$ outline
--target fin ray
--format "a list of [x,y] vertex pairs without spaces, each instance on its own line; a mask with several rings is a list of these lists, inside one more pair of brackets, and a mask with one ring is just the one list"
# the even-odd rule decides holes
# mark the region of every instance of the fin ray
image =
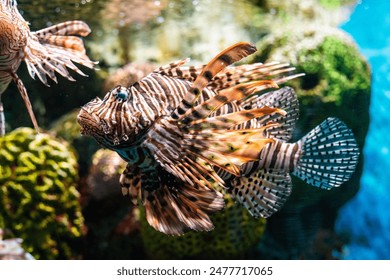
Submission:
[[291,178],[288,173],[274,170],[267,170],[261,169],[247,176],[237,177],[231,181],[228,191],[237,201],[247,208],[251,215],[257,218],[260,217],[267,218],[280,209],[285,203],[292,191],[292,187]]
[[16,84],[19,91],[22,97],[28,112],[31,120],[37,133],[39,133],[40,130],[34,113],[32,107],[27,91],[22,81],[17,75],[16,73],[12,73],[13,79]]
[[336,118],[328,118],[311,131],[299,141],[302,146],[302,155],[293,174],[310,184],[320,188],[329,189],[340,185],[351,177],[357,165],[359,154],[358,146],[352,132],[343,122]]
[[299,102],[296,94],[293,88],[289,87],[283,87],[283,88],[260,95],[256,95],[242,101],[240,105],[245,108],[260,108],[264,107],[279,108],[285,111],[286,115],[278,114],[273,114],[265,115],[257,119],[258,125],[263,125],[269,122],[275,122],[281,124],[267,130],[267,136],[283,141],[287,141],[290,140],[297,121],[299,116]]
[[176,109],[170,116],[174,119],[180,119],[180,116],[190,108],[191,108],[203,90],[216,74],[229,65],[255,52],[257,48],[253,45],[248,43],[240,42],[224,50],[211,60],[202,70],[200,74],[199,74],[179,105]]

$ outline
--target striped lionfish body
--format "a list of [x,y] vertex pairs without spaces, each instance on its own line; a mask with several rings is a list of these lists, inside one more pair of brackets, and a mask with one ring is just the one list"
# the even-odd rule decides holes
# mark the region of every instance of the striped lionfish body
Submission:
[[[290,172],[315,186],[329,189],[337,186],[349,179],[355,168],[359,152],[351,131],[340,120],[329,118],[296,143],[288,143],[298,116],[298,101],[293,89],[289,87],[278,88],[278,84],[299,76],[285,74],[294,69],[285,64],[274,63],[233,66],[229,65],[255,52],[255,47],[247,43],[238,43],[223,51],[206,65],[197,67],[182,67],[187,60],[182,60],[159,68],[128,88],[121,86],[114,87],[102,100],[97,98],[83,106],[78,116],[82,134],[94,137],[102,146],[116,151],[128,164],[120,180],[123,194],[131,197],[134,202],[142,201],[149,224],[157,230],[170,235],[178,235],[188,230],[207,231],[214,227],[208,215],[224,208],[223,190],[230,193],[236,200],[244,205],[254,217],[267,217],[281,208],[291,192]],[[267,89],[266,93],[258,94]]]
[[20,14],[17,8],[17,2],[14,0],[0,0],[0,135],[4,135],[5,131],[5,122],[3,108],[1,101],[1,96],[8,86],[11,81],[15,82],[21,94],[35,128],[38,132],[38,125],[32,109],[26,89],[22,81],[16,73],[22,61],[26,63],[29,73],[33,79],[36,75],[45,85],[49,86],[47,77],[56,82],[55,72],[70,80],[74,81],[67,69],[68,68],[82,75],[84,75],[73,62],[83,65],[89,68],[93,68],[96,63],[91,61],[85,53],[85,49],[82,41],[78,36],[85,36],[90,33],[90,29],[84,22],[78,21],[70,21],[58,24],[35,32],[31,32],[28,24]]

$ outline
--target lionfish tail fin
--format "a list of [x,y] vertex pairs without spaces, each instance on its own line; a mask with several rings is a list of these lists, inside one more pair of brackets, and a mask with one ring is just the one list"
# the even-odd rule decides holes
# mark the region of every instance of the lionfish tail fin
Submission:
[[281,171],[260,169],[255,172],[248,175],[234,178],[230,183],[228,190],[232,197],[246,208],[250,213],[250,214],[256,218],[262,217],[263,218],[267,218],[279,210],[287,200],[291,193],[292,189],[292,184],[290,175],[288,173]]
[[354,172],[358,162],[359,150],[357,143],[351,130],[343,122],[336,118],[328,118],[311,131],[298,142],[302,149],[302,154],[293,173],[295,175],[311,185],[325,189],[329,189],[339,186],[350,178]]
[[86,53],[83,41],[79,36],[83,37],[89,34],[90,30],[87,24],[81,21],[68,21],[32,33],[32,38],[26,48],[26,56],[25,61],[31,77],[37,76],[44,84],[48,86],[47,76],[57,83],[56,72],[69,80],[75,81],[68,71],[70,69],[83,76],[87,76],[74,63],[82,65],[88,68],[94,68],[97,63],[90,60]]

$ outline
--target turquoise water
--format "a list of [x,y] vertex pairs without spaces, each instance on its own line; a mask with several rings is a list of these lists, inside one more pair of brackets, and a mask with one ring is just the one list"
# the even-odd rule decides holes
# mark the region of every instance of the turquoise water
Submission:
[[342,257],[348,259],[390,259],[390,213],[389,209],[390,203],[390,138],[389,134],[390,122],[390,115],[387,111],[390,107],[390,0],[363,0],[358,4],[349,21],[344,24],[341,28],[352,35],[357,43],[361,52],[368,60],[372,69],[372,92],[370,108],[370,125],[364,149],[364,171],[361,181],[361,188],[358,194],[340,210],[336,226],[337,232],[349,237],[349,243]]

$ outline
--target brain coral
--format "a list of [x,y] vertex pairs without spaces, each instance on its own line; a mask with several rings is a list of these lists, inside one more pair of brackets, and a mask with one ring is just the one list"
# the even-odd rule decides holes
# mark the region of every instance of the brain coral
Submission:
[[46,259],[71,258],[77,255],[74,249],[82,231],[83,221],[78,200],[79,194],[76,189],[75,183],[78,178],[76,156],[67,144],[45,133],[37,134],[31,128],[19,128],[0,138],[0,215],[4,221],[5,227],[15,235],[23,239],[23,247],[37,259]]

